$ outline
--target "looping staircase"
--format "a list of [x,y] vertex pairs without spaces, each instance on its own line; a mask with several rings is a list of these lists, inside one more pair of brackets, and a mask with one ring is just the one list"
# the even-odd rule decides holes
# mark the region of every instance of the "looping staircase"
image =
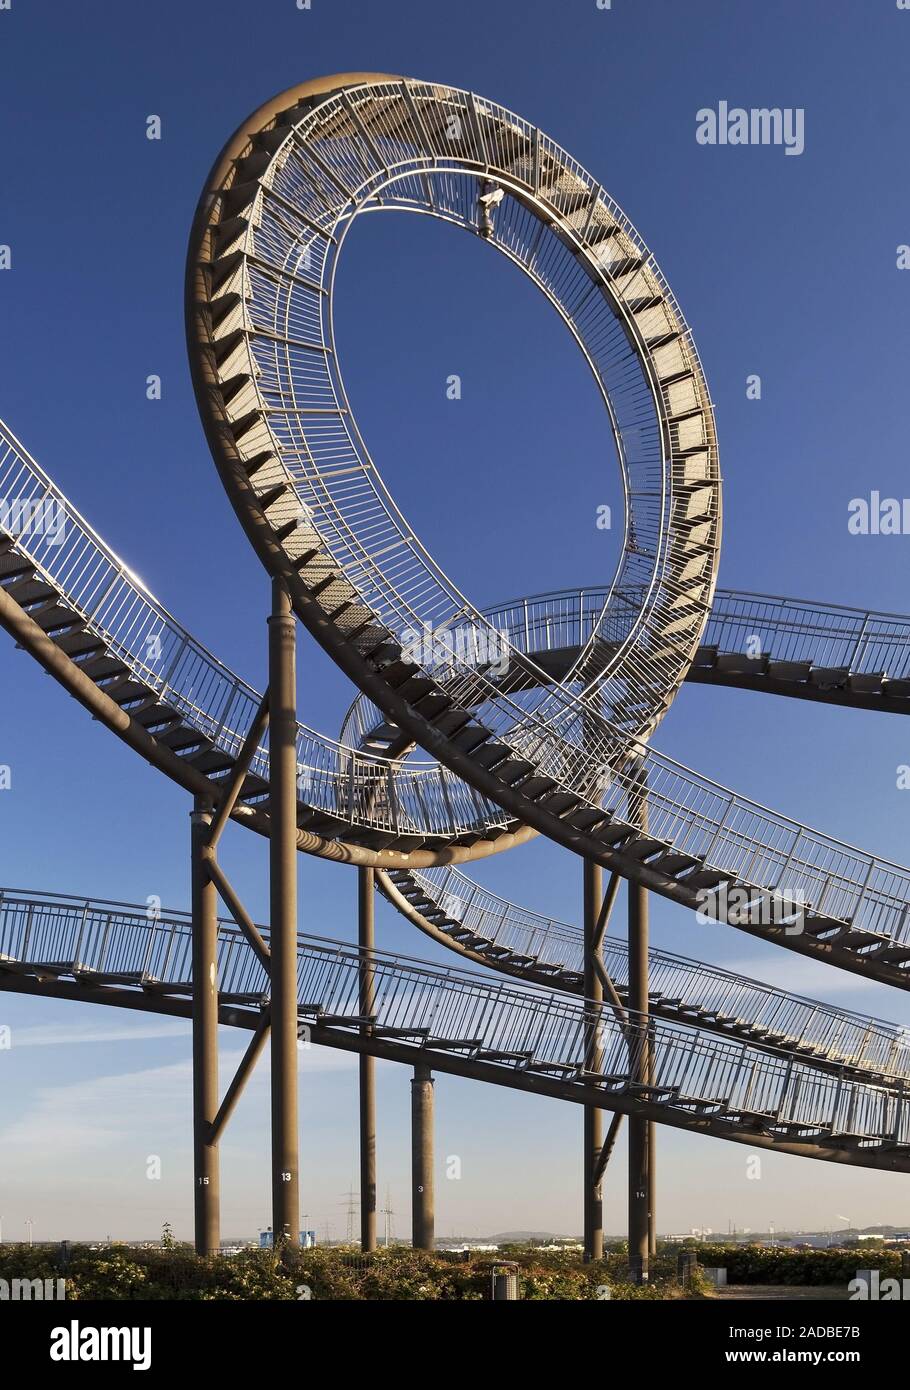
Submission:
[[[646,745],[685,677],[894,710],[910,697],[904,620],[842,611],[723,593],[712,610],[720,540],[720,479],[711,403],[692,337],[669,287],[637,232],[600,185],[546,135],[502,107],[451,87],[366,74],[315,82],[275,100],[243,125],[212,172],[194,221],[187,278],[187,326],[194,385],[215,462],[247,535],[270,575],[287,583],[298,617],[364,693],[347,746],[299,727],[299,848],[380,868],[382,889],[413,922],[473,959],[525,980],[514,985],[301,937],[299,1013],[317,1041],[405,1061],[421,1054],[437,1068],[813,1157],[910,1171],[903,1038],[890,1026],[796,997],[658,952],[649,1020],[573,997],[581,989],[577,933],[506,904],[452,911],[452,871],[433,867],[494,853],[538,832],[688,907],[704,909],[799,952],[905,988],[910,977],[910,872],[797,824],[677,764]],[[383,484],[354,422],[337,362],[331,314],[336,263],[356,214],[391,209],[432,215],[480,236],[530,276],[571,331],[601,391],[625,489],[629,527],[613,584],[579,594],[576,613],[556,595],[483,615],[462,596],[421,547]],[[219,800],[261,704],[260,696],[193,640],[98,537],[4,426],[0,425],[0,496],[63,507],[65,535],[27,527],[0,532],[0,623],[111,729],[190,792]],[[11,893],[0,895],[0,988],[87,992],[100,1002],[188,1011],[192,987],[187,919],[153,919],[133,907]],[[243,936],[223,925],[218,942],[223,1019],[249,1027],[268,1005],[268,977]],[[506,670],[456,651],[439,665],[414,658],[409,633],[448,630],[458,621],[509,646]],[[268,747],[257,748],[233,814],[268,835]],[[767,926],[752,911],[798,893],[806,907]],[[358,1012],[364,965],[381,980],[376,1014]],[[747,904],[738,916],[720,903],[734,889]],[[737,650],[746,626],[757,629],[758,647]],[[624,999],[617,945],[606,945]],[[556,643],[554,598],[567,629]],[[437,761],[406,757],[417,743]]]
[[[694,656],[710,603],[720,535],[719,483],[711,406],[692,340],[672,293],[631,224],[597,184],[558,146],[505,109],[454,89],[403,80],[329,81],[247,122],[213,172],[190,239],[188,324],[197,396],[221,477],[265,567],[288,583],[297,613],[338,664],[406,731],[485,797],[511,815],[582,849],[593,822],[603,822],[596,791],[601,781],[630,757],[628,738],[653,730]],[[504,195],[483,235],[538,283],[576,338],[600,386],[618,446],[635,538],[624,550],[617,583],[642,593],[642,608],[605,668],[594,646],[579,655],[578,669],[591,694],[529,681],[529,660],[515,649],[504,679],[455,656],[445,681],[406,654],[406,635],[424,625],[435,632],[463,613],[473,625],[486,625],[422,549],[389,496],[356,430],[338,370],[330,315],[335,265],[347,231],[359,211],[391,208],[424,212],[478,232],[478,174],[501,185]],[[515,697],[536,689],[536,702]]]

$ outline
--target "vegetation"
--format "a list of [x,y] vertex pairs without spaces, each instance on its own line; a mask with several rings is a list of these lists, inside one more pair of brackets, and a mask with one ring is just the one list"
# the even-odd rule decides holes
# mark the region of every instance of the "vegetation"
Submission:
[[353,1247],[280,1252],[251,1248],[234,1255],[199,1258],[166,1227],[159,1248],[138,1249],[116,1244],[104,1248],[0,1245],[0,1280],[66,1280],[67,1300],[186,1300],[477,1301],[490,1299],[493,1268],[507,1262],[517,1267],[522,1300],[656,1300],[709,1297],[711,1292],[701,1273],[685,1288],[676,1281],[677,1257],[683,1248],[695,1249],[700,1265],[726,1267],[730,1284],[846,1285],[861,1266],[879,1268],[882,1278],[901,1277],[900,1252],[878,1248],[799,1249],[723,1244],[663,1245],[651,1265],[652,1282],[641,1288],[628,1283],[626,1244],[611,1243],[603,1261],[585,1266],[576,1250],[542,1251],[518,1243],[502,1249],[498,1255],[438,1252],[431,1255],[400,1245],[365,1256]]
[[710,1267],[726,1267],[730,1284],[813,1286],[845,1285],[855,1277],[858,1268],[878,1268],[882,1278],[899,1278],[901,1274],[901,1257],[899,1251],[876,1246],[864,1248],[865,1242],[852,1248],[810,1249],[776,1248],[753,1245],[708,1244],[700,1242],[692,1247],[697,1253],[700,1264]]
[[[478,1301],[490,1298],[492,1272],[498,1261],[487,1254],[472,1259],[441,1252],[431,1255],[398,1245],[366,1256],[353,1249],[327,1248],[281,1253],[257,1249],[203,1259],[169,1237],[170,1244],[154,1249],[135,1249],[121,1244],[99,1249],[73,1245],[64,1258],[59,1247],[0,1246],[0,1279],[66,1279],[67,1300],[377,1300]],[[699,1279],[685,1290],[675,1281],[675,1259],[661,1263],[653,1283],[643,1288],[628,1284],[625,1256],[615,1252],[597,1264],[582,1265],[577,1253],[537,1252],[516,1248],[507,1258],[518,1267],[522,1300],[666,1299],[703,1296],[706,1290]]]

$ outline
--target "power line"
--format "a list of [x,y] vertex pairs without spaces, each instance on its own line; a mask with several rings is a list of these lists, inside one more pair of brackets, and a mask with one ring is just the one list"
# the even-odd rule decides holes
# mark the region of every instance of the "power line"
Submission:
[[386,1200],[382,1212],[384,1219],[384,1244],[387,1249],[394,1236],[394,1213],[391,1202],[391,1198],[390,1187],[387,1187]]
[[346,1194],[347,1200],[346,1214],[347,1221],[346,1244],[354,1244],[357,1218],[359,1209],[359,1196],[351,1186]]

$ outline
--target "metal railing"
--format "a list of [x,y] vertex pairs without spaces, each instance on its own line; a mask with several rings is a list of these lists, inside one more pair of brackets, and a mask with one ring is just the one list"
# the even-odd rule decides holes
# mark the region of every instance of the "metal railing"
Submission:
[[[738,1025],[761,1029],[793,1046],[800,1044],[813,1047],[832,1061],[893,1078],[910,1078],[910,1029],[780,990],[726,970],[662,950],[651,949],[649,989],[652,997],[676,1002],[681,1009],[698,1007]],[[455,867],[447,866],[413,871],[408,876],[445,915],[484,939],[515,953],[581,976],[584,969],[582,930],[514,904],[482,886]],[[620,990],[628,984],[628,943],[607,937],[603,944],[604,964]]]
[[718,591],[702,644],[717,648],[718,653],[757,654],[772,660],[806,664],[814,668],[861,674],[884,674],[891,680],[910,678],[910,617],[766,595]]
[[[634,768],[616,773],[602,803],[618,821],[631,815],[643,769],[648,788],[650,836],[736,877],[742,884],[798,897],[818,914],[901,943],[910,937],[910,871],[803,826],[709,780],[652,749],[640,748],[641,760]],[[127,566],[110,551],[4,426],[0,432],[0,498],[53,499],[67,512],[66,534],[60,545],[44,534],[14,536],[15,547],[137,676],[216,746],[235,756],[261,697],[210,654],[156,602]],[[439,764],[390,763],[330,741],[301,726],[298,747],[301,800],[345,819],[351,827],[364,823],[406,834],[430,834],[446,840],[478,827],[509,825],[509,818]],[[266,774],[265,752],[260,748],[252,770]],[[556,741],[556,751],[566,758],[566,746]]]
[[[641,749],[649,800],[649,836],[727,873],[754,890],[770,890],[802,902],[819,915],[902,942],[910,940],[910,870],[815,831],[716,784],[656,751]],[[748,651],[747,640],[757,633],[766,657],[903,677],[910,661],[910,618],[732,591],[719,591],[704,640],[717,645],[719,651]],[[537,595],[486,609],[492,624],[502,628],[531,656],[570,649],[586,642],[609,596],[615,641],[621,639],[627,605],[622,591],[595,587]],[[361,695],[346,713],[341,737],[360,744],[384,717]],[[627,816],[639,772],[618,773],[602,802],[621,820]]]
[[[910,677],[910,617],[819,602],[717,588],[701,644],[719,654],[748,655],[859,674],[880,673],[893,680]],[[596,630],[607,644],[623,640],[641,601],[639,592],[593,586],[525,597],[484,609],[489,622],[506,633],[511,642],[529,656],[584,646]]]
[[[628,1032],[607,1007],[530,986],[496,983],[468,972],[431,966],[408,957],[371,952],[375,999],[374,1030],[395,1029],[398,1043],[410,1039],[416,1051],[456,1043],[470,1056],[522,1074],[545,1070],[601,1088],[607,1106],[611,1094],[627,1094],[636,1063],[635,1014]],[[638,1032],[648,1036],[653,1062],[651,1099],[678,1112],[701,1106],[733,1126],[764,1116],[768,1126],[812,1140],[852,1134],[870,1147],[910,1143],[910,1117],[901,1091],[873,1086],[843,1075],[832,1075],[789,1053],[777,1053],[691,1027],[652,1020]],[[168,912],[156,915],[128,905],[7,890],[0,895],[0,955],[13,962],[49,967],[85,980],[130,986],[160,980],[173,985],[189,983],[191,931],[187,916]],[[363,957],[356,947],[312,937],[298,938],[300,1019],[331,1017],[330,1027],[359,1027]],[[244,995],[252,1006],[268,997],[266,974],[241,933],[225,923],[219,929],[218,986],[223,995]],[[597,1019],[598,1072],[589,1073],[592,1010]]]
[[[16,549],[83,623],[161,702],[176,711],[196,731],[229,757],[236,757],[259,708],[262,695],[214,657],[153,597],[142,582],[94,531],[10,431],[0,421],[0,498],[8,508],[0,513],[0,533],[9,535]],[[510,823],[503,812],[438,763],[411,763],[371,757],[298,725],[298,787],[302,804],[358,826],[451,839],[462,833]],[[63,529],[30,525],[20,531],[8,527],[14,519],[44,515],[39,509],[50,506]],[[250,772],[268,780],[267,738],[255,753]]]
[[[289,482],[310,529],[359,599],[399,641],[424,625],[435,632],[465,610],[479,626],[484,622],[419,545],[378,476],[356,427],[338,370],[331,309],[337,256],[357,211],[382,206],[420,211],[478,231],[477,163],[522,194],[502,200],[489,239],[535,280],[576,337],[602,390],[622,459],[631,520],[619,576],[620,587],[640,587],[645,605],[608,673],[597,674],[598,699],[582,710],[577,694],[552,685],[519,702],[510,698],[509,681],[492,681],[473,664],[454,662],[447,686],[453,701],[471,707],[485,699],[485,723],[506,742],[518,732],[542,770],[587,794],[591,776],[584,759],[566,756],[561,744],[579,745],[584,732],[591,761],[616,757],[616,731],[600,721],[605,707],[627,731],[644,732],[663,713],[691,658],[704,619],[697,614],[689,562],[717,540],[717,468],[709,399],[690,335],[668,287],[634,228],[593,179],[557,145],[509,111],[459,90],[419,83],[367,84],[327,99],[296,123],[271,161],[241,246],[249,266],[248,295],[222,330],[226,338],[242,326],[242,341],[221,368],[226,377],[243,367],[255,385],[264,432],[256,434],[256,446],[274,447],[262,493]],[[711,495],[699,517],[700,538],[695,544],[685,460],[697,434],[701,443],[701,490]],[[660,366],[650,342],[670,338],[680,361]],[[536,149],[537,185],[528,193],[525,164],[530,147]],[[304,253],[310,280],[303,285],[288,279]],[[679,409],[680,375],[694,399],[684,412]],[[283,501],[276,504],[276,528],[291,516]],[[714,572],[709,562],[703,587],[706,610]],[[609,248],[591,236],[609,225]],[[688,599],[681,621],[678,599],[684,588]],[[560,236],[551,231],[555,209]]]
[[[910,680],[910,617],[902,615],[717,588],[701,646],[716,650],[717,655],[760,656],[770,662],[784,662],[848,674],[883,674],[890,680]],[[492,627],[504,634],[510,645],[533,660],[548,653],[566,653],[568,661],[590,641],[595,631],[608,649],[626,639],[641,604],[640,593],[598,585],[519,598],[483,610]],[[365,696],[359,695],[346,712],[340,740],[355,747],[385,718]]]

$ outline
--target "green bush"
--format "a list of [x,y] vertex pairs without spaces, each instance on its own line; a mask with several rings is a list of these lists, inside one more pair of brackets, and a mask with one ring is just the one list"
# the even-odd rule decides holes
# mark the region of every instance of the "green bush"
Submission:
[[693,1245],[701,1265],[727,1268],[729,1283],[758,1285],[829,1286],[844,1285],[854,1278],[858,1267],[872,1267],[880,1269],[882,1277],[900,1277],[900,1252],[878,1248],[866,1251],[862,1248],[847,1250],[837,1248],[800,1250],[791,1248],[772,1248],[755,1245],[704,1244]]
[[[490,1298],[492,1269],[498,1260],[488,1255],[466,1259],[442,1252],[432,1255],[399,1245],[364,1256],[359,1250],[333,1248],[280,1252],[252,1248],[232,1256],[197,1257],[189,1247],[174,1242],[161,1249],[135,1249],[119,1244],[99,1250],[73,1245],[64,1268],[59,1247],[0,1246],[0,1279],[65,1279],[68,1300],[294,1300],[304,1298],[327,1301],[482,1301]],[[607,1286],[612,1300],[700,1297],[706,1292],[701,1280],[685,1291],[675,1283],[675,1258],[657,1261],[652,1284],[640,1288],[629,1284],[625,1254],[614,1249],[598,1264],[582,1264],[576,1252],[513,1251],[508,1258],[519,1266],[520,1297],[527,1300],[596,1300]]]

